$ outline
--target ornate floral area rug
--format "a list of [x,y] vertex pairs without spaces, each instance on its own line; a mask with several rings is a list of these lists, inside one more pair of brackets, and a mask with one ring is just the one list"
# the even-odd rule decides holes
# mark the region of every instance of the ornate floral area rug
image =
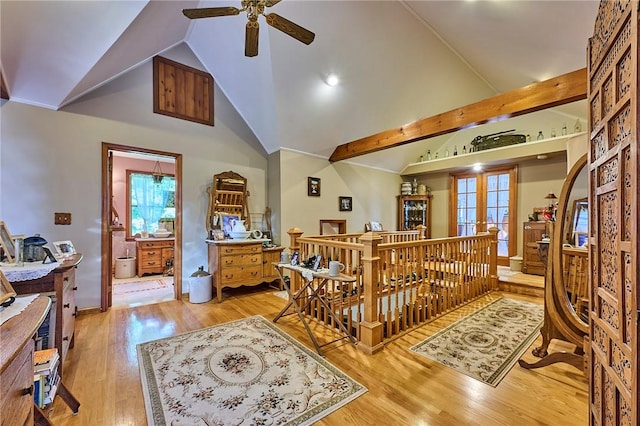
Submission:
[[536,338],[543,321],[543,306],[536,304],[501,298],[453,324],[422,342],[412,347],[412,351],[495,387],[509,371]]
[[154,425],[309,425],[365,393],[368,390],[261,316],[252,317],[138,345],[137,349],[148,423]]

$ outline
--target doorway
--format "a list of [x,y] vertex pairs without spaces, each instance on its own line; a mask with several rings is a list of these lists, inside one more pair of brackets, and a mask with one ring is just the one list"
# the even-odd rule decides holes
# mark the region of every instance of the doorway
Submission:
[[[119,284],[116,293],[124,294],[116,298],[128,306],[182,298],[182,284],[181,280],[182,260],[181,250],[182,242],[182,155],[174,153],[114,144],[102,143],[102,203],[101,310],[105,311],[114,305],[114,283]],[[154,195],[147,198],[163,205],[149,206],[150,201],[137,203],[142,197],[140,192],[145,186],[153,190]],[[114,164],[119,162],[119,166],[114,169]]]
[[450,236],[469,236],[488,231],[492,227],[498,227],[498,264],[504,266],[509,265],[509,257],[514,255],[517,250],[517,236],[516,210],[517,167],[488,170],[483,172],[451,175],[451,199]]

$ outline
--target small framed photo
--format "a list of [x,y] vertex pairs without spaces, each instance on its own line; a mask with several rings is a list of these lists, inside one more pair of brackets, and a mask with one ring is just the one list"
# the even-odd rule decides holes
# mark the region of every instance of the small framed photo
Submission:
[[374,232],[379,232],[383,231],[383,227],[381,223],[379,222],[371,221],[370,224],[370,230]]
[[45,252],[45,258],[44,258],[42,263],[44,264],[57,262],[57,260],[55,256],[52,252],[48,247],[43,247],[43,251]]
[[52,243],[56,251],[56,254],[60,257],[65,257],[70,256],[76,253],[76,251],[71,241],[57,241]]
[[294,266],[298,265],[299,263],[299,251],[296,250],[292,255],[290,260],[290,264]]
[[317,255],[315,259],[315,261],[312,267],[313,271],[317,271],[318,270],[320,266],[322,261],[322,257],[321,255]]
[[220,218],[219,223],[220,227],[224,233],[224,237],[230,238],[230,233],[233,228],[233,223],[241,218],[237,215],[222,213],[218,213]]
[[320,196],[321,186],[321,182],[320,178],[312,177],[308,177],[308,196]]
[[211,231],[212,237],[214,241],[220,241],[225,239],[225,233],[223,230],[219,229],[220,230],[216,229]]
[[352,197],[343,196],[339,196],[339,211],[352,211]]

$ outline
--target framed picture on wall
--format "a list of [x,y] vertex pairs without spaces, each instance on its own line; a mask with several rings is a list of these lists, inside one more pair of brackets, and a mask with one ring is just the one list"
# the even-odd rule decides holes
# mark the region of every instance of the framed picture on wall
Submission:
[[308,196],[320,196],[321,185],[321,181],[320,178],[312,177],[308,177]]
[[339,211],[352,211],[352,197],[343,196],[339,196]]

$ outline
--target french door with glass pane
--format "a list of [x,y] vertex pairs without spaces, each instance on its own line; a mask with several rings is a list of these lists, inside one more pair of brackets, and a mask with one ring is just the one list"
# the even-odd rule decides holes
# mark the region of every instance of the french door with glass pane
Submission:
[[503,265],[508,265],[510,256],[514,256],[517,251],[516,193],[517,183],[517,167],[512,168],[495,170],[474,174],[456,174],[451,176],[451,184],[450,235],[455,236],[466,236],[475,235],[479,232],[484,232],[493,227],[498,227],[498,264]]

